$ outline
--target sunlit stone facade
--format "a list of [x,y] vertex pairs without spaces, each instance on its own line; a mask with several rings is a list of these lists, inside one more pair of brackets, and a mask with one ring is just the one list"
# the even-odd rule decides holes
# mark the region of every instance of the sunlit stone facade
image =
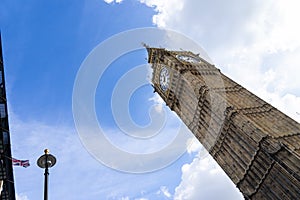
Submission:
[[214,66],[191,52],[183,51],[170,51],[160,48],[147,48],[148,54],[148,61],[151,65],[153,70],[152,82],[154,89],[163,99],[169,108],[175,112],[209,152],[243,194],[246,199],[300,199],[300,124],[250,92],[224,75]]

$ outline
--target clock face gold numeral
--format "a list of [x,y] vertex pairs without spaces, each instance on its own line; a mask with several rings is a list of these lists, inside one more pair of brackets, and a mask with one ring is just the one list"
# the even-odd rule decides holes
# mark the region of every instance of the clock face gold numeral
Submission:
[[177,58],[182,61],[192,63],[200,63],[200,59],[192,56],[184,55],[177,55]]
[[159,80],[161,89],[164,91],[166,91],[169,87],[169,83],[170,75],[169,70],[165,67],[163,67],[160,72],[160,78]]

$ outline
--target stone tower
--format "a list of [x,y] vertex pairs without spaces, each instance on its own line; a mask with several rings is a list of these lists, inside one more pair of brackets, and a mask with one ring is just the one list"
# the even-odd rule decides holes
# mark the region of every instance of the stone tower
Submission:
[[224,75],[214,66],[191,52],[183,51],[170,51],[160,48],[147,48],[148,54],[148,62],[152,65],[153,73],[152,81],[154,89],[163,99],[169,108],[177,114],[200,142],[209,152],[243,194],[246,199],[300,199],[300,124],[250,92]]

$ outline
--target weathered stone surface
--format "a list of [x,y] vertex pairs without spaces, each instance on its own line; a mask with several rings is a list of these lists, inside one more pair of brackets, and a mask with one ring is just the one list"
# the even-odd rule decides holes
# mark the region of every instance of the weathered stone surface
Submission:
[[[224,75],[215,67],[191,52],[169,51],[159,48],[147,48],[149,57],[148,62],[152,64],[153,72],[152,82],[155,90],[164,100],[169,107],[181,118],[202,144],[206,148],[244,195],[245,199],[300,199],[300,124],[290,118]],[[162,90],[160,86],[160,70],[165,66],[170,72],[170,76],[167,90]],[[178,55],[195,58],[200,62],[190,62],[180,59]]]

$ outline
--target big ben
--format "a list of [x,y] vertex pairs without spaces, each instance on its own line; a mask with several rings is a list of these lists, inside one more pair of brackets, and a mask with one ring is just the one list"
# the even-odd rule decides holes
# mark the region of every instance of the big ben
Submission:
[[152,82],[154,89],[162,98],[170,109],[176,113],[210,154],[217,162],[242,193],[246,199],[300,199],[300,124],[284,114],[223,74],[213,65],[203,59],[198,55],[188,51],[171,51],[161,48],[154,48],[146,47],[148,52],[148,60],[153,70]]

